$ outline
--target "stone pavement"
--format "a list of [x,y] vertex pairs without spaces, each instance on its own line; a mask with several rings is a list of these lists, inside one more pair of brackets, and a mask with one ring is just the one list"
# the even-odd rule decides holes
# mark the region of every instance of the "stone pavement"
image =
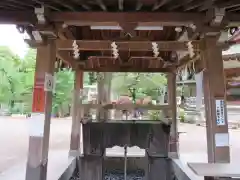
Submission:
[[[0,179],[2,180],[3,176],[7,176],[8,172],[13,172],[14,167],[16,171],[20,171],[21,168],[24,175],[25,171],[28,145],[28,120],[24,119],[15,120],[16,118],[12,119],[4,118],[0,118],[0,144],[1,142],[0,151]],[[195,125],[187,124],[181,124],[178,130],[187,134],[180,134],[180,146],[181,158],[185,165],[187,161],[188,162],[198,162],[207,161],[206,150],[206,131],[204,127],[199,127]],[[51,152],[54,151],[64,152],[66,155],[57,157],[65,157],[66,160],[68,156],[68,151],[70,142],[71,122],[70,120],[53,120],[51,124],[50,149],[49,158],[53,157]],[[240,130],[229,130],[230,136],[231,158],[233,162],[240,162],[240,154],[239,156],[240,148],[239,138],[240,136]],[[108,152],[112,156],[123,156],[123,149],[116,148]],[[129,155],[136,155],[140,156],[144,155],[144,151],[139,150],[137,147],[129,150]],[[56,158],[58,153],[56,153],[55,156]]]

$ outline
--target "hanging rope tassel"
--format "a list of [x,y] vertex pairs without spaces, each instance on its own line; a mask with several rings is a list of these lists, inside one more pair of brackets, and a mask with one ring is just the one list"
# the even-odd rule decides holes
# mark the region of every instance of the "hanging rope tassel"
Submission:
[[158,44],[156,42],[152,42],[152,45],[153,55],[155,58],[159,56],[159,51]]
[[114,42],[111,43],[113,57],[116,59],[119,57],[118,48],[117,44]]
[[72,45],[73,49],[74,59],[78,59],[80,56],[78,45],[77,46],[76,40],[74,40]]

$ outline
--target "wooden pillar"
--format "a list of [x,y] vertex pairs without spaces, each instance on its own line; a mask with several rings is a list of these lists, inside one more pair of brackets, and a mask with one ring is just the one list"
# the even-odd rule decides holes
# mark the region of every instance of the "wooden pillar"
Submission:
[[80,108],[81,108],[82,100],[80,97],[83,91],[83,71],[79,70],[81,69],[76,69],[75,72],[75,77],[73,95],[73,104],[72,123],[71,137],[70,146],[70,153],[68,153],[72,156],[79,156],[80,154],[81,127],[80,120],[82,118],[83,112]]
[[[99,104],[103,104],[104,102],[104,95],[105,97],[104,90],[104,73],[101,72],[97,74],[97,95],[98,93],[97,97],[98,97],[97,103]],[[102,109],[98,109],[97,114],[97,120],[103,120],[104,118],[104,110]]]
[[200,72],[199,73],[195,75],[196,87],[196,110],[199,111],[201,110],[202,106],[203,89],[203,74],[204,73]]
[[196,120],[198,125],[201,121],[203,121],[204,117],[202,117],[202,105],[203,89],[203,72],[199,72],[198,74],[195,74],[196,88]]
[[167,75],[168,87],[168,103],[170,106],[172,111],[171,113],[172,125],[171,123],[170,141],[170,156],[173,158],[177,158],[179,157],[178,152],[178,132],[177,123],[178,125],[177,118],[177,109],[176,92],[176,74],[174,73],[170,73]]
[[30,120],[30,130],[29,145],[27,166],[26,175],[26,180],[46,180],[47,170],[48,156],[49,142],[50,128],[50,124],[52,105],[52,94],[54,66],[56,56],[55,41],[49,41],[46,46],[42,46],[37,48],[36,68],[35,76],[35,80],[33,94],[32,116]]
[[217,42],[217,37],[213,36],[205,36],[203,40],[204,44],[203,51],[201,55],[204,65],[203,79],[204,81],[204,97],[206,117],[207,137],[208,161],[211,163],[217,162],[226,163],[230,161],[229,148],[228,120],[227,119],[226,103],[225,82],[224,76],[222,55],[221,48],[216,46]]
[[[98,103],[101,104],[107,103],[110,102],[110,97],[111,93],[110,92],[111,88],[110,83],[111,85],[112,73],[106,72],[103,73],[99,73],[97,85],[98,89]],[[100,109],[98,111],[98,119],[104,120],[108,120],[110,114],[108,110]]]
[[[106,97],[105,98],[106,102],[109,103],[110,103],[112,99],[111,98],[111,93],[112,95],[111,90],[111,86],[112,76],[112,72],[105,72],[105,80],[104,84],[105,88],[104,87]],[[112,115],[112,110],[108,110],[104,113],[106,113],[106,117],[107,119],[111,119]]]

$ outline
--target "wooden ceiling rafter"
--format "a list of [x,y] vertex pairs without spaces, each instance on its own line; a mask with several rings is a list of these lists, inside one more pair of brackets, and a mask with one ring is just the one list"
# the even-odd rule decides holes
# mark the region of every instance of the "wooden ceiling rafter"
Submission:
[[[12,0],[7,0],[13,4],[11,5],[17,5],[18,7],[22,6],[25,7],[29,7],[34,8],[34,4],[30,3],[25,3],[24,1]],[[8,5],[10,4],[9,2]]]
[[[177,0],[131,0],[127,1],[121,0],[94,0],[90,1],[76,0],[71,0],[67,1],[61,0],[22,0],[21,2],[16,0],[5,0],[4,4],[8,10],[12,8],[12,12],[9,11],[5,14],[4,10],[0,10],[0,22],[14,23],[20,25],[29,25],[48,38],[51,33],[57,38],[58,57],[69,63],[69,58],[72,64],[85,62],[84,68],[87,70],[94,69],[98,71],[105,70],[111,58],[112,68],[119,71],[119,68],[123,68],[121,71],[131,70],[136,71],[145,71],[146,67],[155,72],[161,70],[170,71],[174,71],[179,67],[187,63],[187,56],[177,62],[175,51],[188,51],[186,41],[193,41],[194,48],[197,58],[201,45],[201,41],[194,41],[206,32],[217,33],[225,27],[239,25],[240,21],[239,12],[233,10],[239,8],[240,3],[236,0],[229,1],[219,0]],[[52,11],[45,15],[47,22],[44,26],[39,26],[33,7],[39,5],[43,6]],[[210,16],[206,15],[207,10],[217,8],[225,8],[224,20],[215,24],[210,23],[215,17],[215,13]],[[72,44],[74,39],[80,39],[77,40],[80,51],[80,61],[72,58]],[[104,26],[120,26],[123,30],[91,30],[93,25]],[[153,30],[135,31],[137,26],[162,26],[162,30],[158,30],[156,34]],[[120,56],[118,59],[112,59],[111,54],[112,49],[111,46],[112,41],[116,41]],[[189,34],[189,39],[184,42],[175,42],[186,28]],[[161,51],[158,58],[154,58],[152,41],[158,43],[158,50]],[[43,45],[45,42],[39,44],[33,41],[28,41],[31,45],[36,46]],[[182,28],[182,31],[174,30],[175,27]],[[192,26],[196,26],[196,28],[188,28]],[[121,59],[127,62],[120,61]],[[112,13],[117,10],[118,12]]]
[[[92,24],[101,23],[103,26],[105,22],[111,23],[117,25],[120,23],[136,23],[147,26],[151,25],[162,26],[188,26],[192,24],[195,24],[203,22],[206,16],[202,13],[173,13],[163,12],[165,13],[159,12],[150,13],[136,12],[128,13],[122,12],[118,13],[104,12],[51,12],[47,17],[51,22],[56,23],[60,22],[61,23],[65,23],[69,25],[78,25],[79,23],[84,26],[84,24],[88,26]],[[34,25],[37,21],[36,16],[33,11],[34,9],[31,11],[0,11],[0,23],[7,24],[25,24]],[[225,17],[226,23],[227,21],[229,26],[240,24],[240,17],[238,14],[230,13],[226,13]]]
[[58,8],[55,6],[51,5],[48,3],[44,1],[40,0],[29,0],[32,2],[36,3],[40,6],[44,5],[44,7],[48,8],[55,11],[60,11],[62,10]]
[[220,8],[226,8],[224,9],[235,8],[240,7],[240,1],[236,0],[233,0],[229,1],[224,1],[218,4],[216,2],[216,6]]
[[226,1],[224,0],[207,0],[203,1],[197,0],[181,0],[183,1],[175,0],[153,0],[149,1],[143,0],[134,0],[136,1],[129,0],[124,2],[124,0],[94,0],[90,1],[76,0],[67,1],[59,0],[25,0],[21,1],[13,0],[5,0],[5,2],[9,4],[14,2],[15,3],[22,3],[19,5],[34,4],[32,3],[41,5],[43,4],[53,10],[57,11],[72,10],[70,11],[77,10],[82,10],[81,7],[85,10],[94,10],[98,11],[100,10],[105,11],[109,10],[110,11],[116,10],[123,11],[130,11],[137,10],[137,11],[141,10],[146,11],[150,6],[152,11],[169,11],[177,10],[188,11],[193,10],[196,12],[200,12],[205,11],[210,8],[214,6],[219,7],[229,8],[234,7],[238,7],[239,1],[237,0]]
[[152,23],[156,23],[156,25],[171,25],[175,26],[182,25],[187,25],[203,20],[205,17],[205,15],[200,13],[169,13],[157,12],[153,13],[145,12],[133,12],[129,13],[123,12],[116,13],[108,12],[54,12],[49,15],[49,19],[53,22],[61,22],[70,23],[74,24],[74,22],[88,23],[102,23],[106,22],[125,23],[146,23],[146,24],[150,22]]
[[198,1],[200,2],[191,2],[185,5],[184,6],[184,11],[188,11],[198,8],[203,5],[203,1]]
[[173,11],[187,4],[192,2],[194,0],[184,0],[176,2],[174,4],[169,6],[168,9],[168,10]]
[[170,0],[156,0],[156,1],[153,6],[152,9],[152,11],[156,11],[157,10],[161,7],[170,2],[172,1]]
[[59,51],[57,51],[57,58],[61,59],[61,60],[67,64],[69,64],[72,68],[76,68],[77,66],[76,60],[71,56],[69,52]]
[[[127,72],[127,70],[133,69],[134,72],[148,72],[148,68],[149,69],[154,72],[161,72],[158,70],[162,70],[165,69],[164,72],[169,72],[174,70],[176,66],[172,65],[166,66],[164,68],[164,63],[160,57],[156,58],[152,57],[137,57],[131,56],[126,62],[128,63],[122,63],[122,60],[118,58],[118,59],[114,58],[110,56],[89,56],[88,59],[80,61],[76,61],[70,54],[69,52],[63,51],[58,51],[58,56],[63,59],[69,64],[74,67],[74,65],[76,65],[80,66],[82,70],[87,71],[91,71],[89,70],[100,72],[101,70],[106,71],[115,71],[110,69],[112,69],[112,68],[116,70],[117,69],[121,72]],[[123,68],[123,70],[119,69]]]
[[223,55],[223,60],[226,61],[235,60],[240,61],[240,53],[235,53],[237,54]]

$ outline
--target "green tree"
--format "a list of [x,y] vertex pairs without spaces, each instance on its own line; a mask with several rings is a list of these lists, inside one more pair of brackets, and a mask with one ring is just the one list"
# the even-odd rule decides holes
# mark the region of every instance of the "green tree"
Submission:
[[9,48],[2,46],[0,48],[0,71],[1,75],[0,86],[0,100],[1,104],[6,104],[8,105],[10,110],[14,110],[13,109],[22,89],[23,89],[22,76],[19,72],[19,66],[21,62],[20,58],[12,53],[12,52]]
[[24,104],[24,112],[28,112],[27,113],[31,112],[32,98],[33,93],[34,77],[35,73],[36,57],[36,51],[33,49],[29,49],[28,51],[21,62],[19,70],[22,76],[22,83],[24,87],[21,92],[20,91],[21,97],[19,98]]
[[154,99],[155,99],[159,96],[159,92],[166,86],[166,78],[163,74],[159,73],[116,73],[113,78],[112,85],[113,91],[114,91],[119,94],[125,94],[132,95],[131,93],[132,89],[136,89],[136,98],[139,98],[145,96],[150,96]]
[[53,96],[53,113],[57,115],[62,117],[69,114],[70,112],[72,101],[73,94],[72,92],[74,84],[74,74],[72,70],[70,69],[63,69],[62,71],[56,72],[55,77],[56,75],[56,87],[55,92]]

